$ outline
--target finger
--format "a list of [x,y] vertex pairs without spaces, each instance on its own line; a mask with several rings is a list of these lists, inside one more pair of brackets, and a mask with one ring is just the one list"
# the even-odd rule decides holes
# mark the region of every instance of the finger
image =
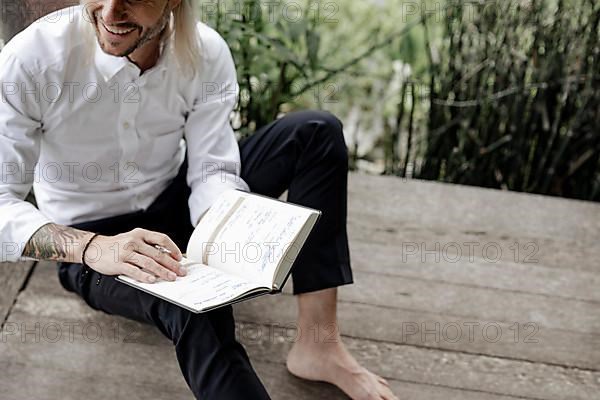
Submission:
[[145,255],[138,253],[133,253],[128,259],[129,263],[152,273],[158,277],[164,280],[169,281],[174,281],[177,277],[175,273],[169,270],[161,265],[151,258]]
[[156,278],[154,275],[147,273],[143,271],[137,267],[127,263],[122,264],[122,273],[127,276],[136,280],[137,281],[145,283],[152,283],[156,282]]
[[179,275],[183,277],[186,273],[186,271],[180,263],[175,260],[168,254],[163,252],[148,244],[144,243],[137,248],[137,252],[145,255],[153,259],[158,263]]
[[167,249],[171,252],[170,256],[178,261],[182,259],[182,253],[175,243],[166,235],[162,233],[148,230],[140,228],[136,228],[137,231],[142,234],[142,237],[145,242],[151,245],[157,244]]

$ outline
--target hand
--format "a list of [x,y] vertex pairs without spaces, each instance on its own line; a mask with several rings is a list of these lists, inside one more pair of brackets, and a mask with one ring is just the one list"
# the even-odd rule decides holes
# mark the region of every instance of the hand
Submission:
[[[97,272],[107,275],[125,275],[141,282],[153,283],[159,278],[169,281],[174,281],[178,275],[183,277],[187,271],[178,263],[182,258],[182,253],[173,241],[165,234],[140,228],[136,228],[128,232],[113,236],[97,236],[93,239],[84,255],[86,263]],[[171,254],[163,252],[154,247],[155,243],[171,251]]]

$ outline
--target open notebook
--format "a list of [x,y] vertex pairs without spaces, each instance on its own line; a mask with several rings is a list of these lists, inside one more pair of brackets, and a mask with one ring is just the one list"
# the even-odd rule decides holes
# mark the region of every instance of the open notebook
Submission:
[[196,313],[203,312],[263,294],[280,292],[289,275],[293,263],[310,232],[321,215],[320,211],[262,196],[237,190],[228,190],[219,197],[198,223],[188,243],[186,254],[181,263],[187,268],[187,275],[172,281],[159,280],[154,283],[143,283],[123,275],[117,276],[118,280]]

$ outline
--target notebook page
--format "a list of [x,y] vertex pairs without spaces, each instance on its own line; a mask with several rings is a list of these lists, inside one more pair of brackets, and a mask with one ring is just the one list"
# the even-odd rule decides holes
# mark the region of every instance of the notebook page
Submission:
[[242,194],[245,198],[233,212],[214,239],[214,250],[208,257],[208,264],[214,267],[240,276],[247,280],[256,282],[262,285],[271,286],[275,270],[284,253],[293,242],[298,233],[311,213],[311,210],[254,195]]
[[184,257],[181,262],[187,270],[187,276],[177,277],[175,281],[169,281],[159,280],[154,283],[143,283],[125,276],[119,276],[119,278],[145,291],[173,301],[189,308],[198,310],[224,303],[257,287],[256,286],[234,275],[230,275],[208,266],[198,263],[191,262]]
[[235,190],[231,190],[223,193],[209,209],[201,219],[192,234],[189,240],[186,252],[187,258],[196,262],[202,262],[206,248],[206,244],[209,243],[211,237],[218,227],[240,198],[242,193]]

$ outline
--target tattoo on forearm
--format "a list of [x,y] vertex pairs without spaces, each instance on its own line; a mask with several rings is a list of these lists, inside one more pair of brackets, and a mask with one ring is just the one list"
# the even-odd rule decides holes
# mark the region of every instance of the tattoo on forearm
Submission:
[[73,253],[77,247],[81,245],[82,239],[90,234],[88,232],[69,227],[50,223],[43,226],[35,232],[24,248],[23,256],[31,257],[40,260],[72,261],[67,259],[73,257]]

